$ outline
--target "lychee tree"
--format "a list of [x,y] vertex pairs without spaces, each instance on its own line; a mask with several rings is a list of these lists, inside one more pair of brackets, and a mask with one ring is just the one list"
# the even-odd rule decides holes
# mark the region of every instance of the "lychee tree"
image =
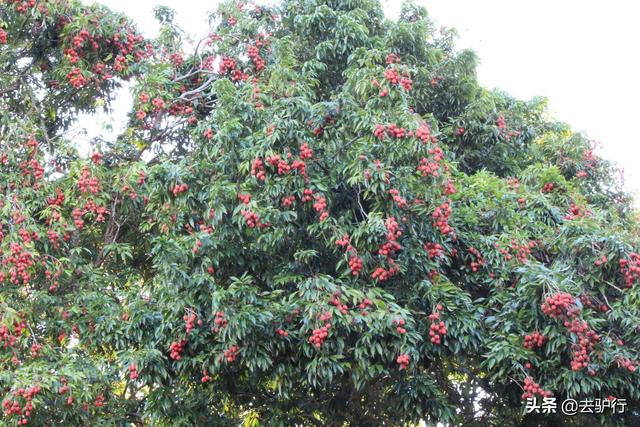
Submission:
[[[211,33],[192,42],[173,24],[173,11],[160,7],[155,12],[162,28],[157,40],[145,40],[125,16],[72,0],[0,1],[0,363],[1,425],[365,425],[399,425],[421,421],[459,425],[632,425],[639,422],[640,263],[637,215],[613,165],[597,156],[591,141],[548,116],[543,98],[524,102],[477,84],[474,52],[456,50],[452,30],[437,29],[424,9],[407,2],[396,22],[385,18],[378,0],[286,0],[274,7],[226,1],[210,17]],[[88,157],[74,138],[80,115],[107,110],[125,81],[135,100],[125,129],[116,139],[92,139]],[[625,414],[524,414],[524,399],[550,397],[558,399],[627,399]]]

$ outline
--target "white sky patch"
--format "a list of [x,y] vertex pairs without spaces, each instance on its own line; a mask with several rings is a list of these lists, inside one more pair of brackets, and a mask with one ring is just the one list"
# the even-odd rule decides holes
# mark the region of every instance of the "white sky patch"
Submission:
[[[640,2],[621,0],[600,1],[596,0],[482,0],[414,0],[419,4],[426,6],[432,19],[438,24],[456,28],[460,36],[458,47],[476,50],[481,61],[478,71],[479,82],[486,87],[502,89],[521,99],[543,96],[549,98],[549,108],[554,117],[568,123],[576,130],[601,143],[600,155],[616,162],[624,169],[628,189],[640,195],[640,169],[636,164],[640,159],[640,133],[634,130],[640,111],[638,104],[640,98],[639,59],[635,52],[640,36]],[[209,33],[207,22],[208,13],[214,11],[219,1],[213,0],[168,0],[158,1],[104,0],[100,2],[115,10],[123,12],[135,20],[146,36],[153,37],[159,30],[152,11],[156,5],[166,5],[176,10],[176,22],[194,38]],[[100,115],[85,122],[99,131],[102,123],[110,118],[116,130],[122,126],[131,102],[128,96],[129,100],[118,100],[115,104],[115,118]],[[387,16],[396,18],[402,2],[398,0],[382,0]]]

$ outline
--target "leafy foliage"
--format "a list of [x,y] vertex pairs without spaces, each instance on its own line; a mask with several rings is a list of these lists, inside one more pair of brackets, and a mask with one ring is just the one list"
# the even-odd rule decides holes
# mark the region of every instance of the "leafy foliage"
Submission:
[[[455,50],[453,31],[436,28],[423,8],[405,3],[398,21],[387,20],[375,0],[285,0],[276,8],[226,1],[210,18],[212,33],[193,45],[184,39],[169,8],[155,9],[163,30],[157,40],[144,40],[125,16],[73,0],[5,1],[0,2],[0,173],[2,189],[0,197],[0,392],[3,396],[3,425],[260,425],[398,425],[422,420],[460,425],[594,425],[631,425],[638,422],[640,390],[636,366],[640,341],[640,263],[637,217],[612,165],[595,155],[590,140],[548,117],[543,98],[525,102],[481,87],[476,81],[474,52]],[[80,156],[69,130],[80,113],[108,109],[115,89],[125,80],[133,82],[134,102],[126,130],[114,141],[94,140],[90,158]],[[522,400],[532,394],[561,398],[611,397],[628,399],[628,413],[617,418],[586,414],[579,417],[524,415]]]

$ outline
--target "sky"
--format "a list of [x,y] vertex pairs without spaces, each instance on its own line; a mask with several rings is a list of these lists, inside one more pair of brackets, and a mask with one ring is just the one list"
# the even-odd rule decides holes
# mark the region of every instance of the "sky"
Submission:
[[[459,34],[458,47],[473,49],[479,55],[478,79],[485,87],[502,89],[521,99],[543,96],[548,98],[550,111],[554,117],[567,123],[602,145],[597,152],[603,157],[617,162],[624,172],[627,189],[636,193],[636,205],[640,206],[640,133],[633,130],[640,113],[640,59],[636,53],[640,34],[640,2],[629,0],[491,0],[414,0],[419,4],[426,6],[432,19],[439,25],[456,28]],[[165,5],[175,9],[177,23],[191,35],[197,37],[208,33],[206,14],[216,8],[217,0],[102,0],[103,5],[125,13],[135,20],[144,34],[152,38],[158,30],[151,10],[157,5]],[[117,128],[128,111],[126,100],[119,100],[114,117],[109,118]],[[387,16],[397,18],[401,2],[397,0],[382,0]],[[90,120],[103,121],[108,118],[100,115]]]

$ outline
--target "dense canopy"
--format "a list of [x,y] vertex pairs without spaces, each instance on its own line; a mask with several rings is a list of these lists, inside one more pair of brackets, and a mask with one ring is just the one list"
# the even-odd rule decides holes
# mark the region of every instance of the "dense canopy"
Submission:
[[[224,2],[210,18],[211,32],[192,42],[173,22],[173,11],[160,7],[154,11],[163,28],[155,40],[146,40],[126,16],[75,0],[0,0],[0,395],[3,425],[143,426],[266,425],[399,425],[422,421],[455,425],[637,425],[640,421],[640,251],[638,219],[614,166],[596,155],[591,141],[548,115],[543,98],[524,101],[478,85],[474,52],[455,49],[455,31],[437,27],[424,9],[406,2],[398,20],[386,19],[378,0],[284,0],[274,8],[241,1]],[[125,130],[112,140],[93,138],[88,156],[75,131],[87,114],[110,109],[122,85],[131,89],[134,101]],[[551,397],[558,399],[627,399],[625,414],[524,414],[525,399]]]

